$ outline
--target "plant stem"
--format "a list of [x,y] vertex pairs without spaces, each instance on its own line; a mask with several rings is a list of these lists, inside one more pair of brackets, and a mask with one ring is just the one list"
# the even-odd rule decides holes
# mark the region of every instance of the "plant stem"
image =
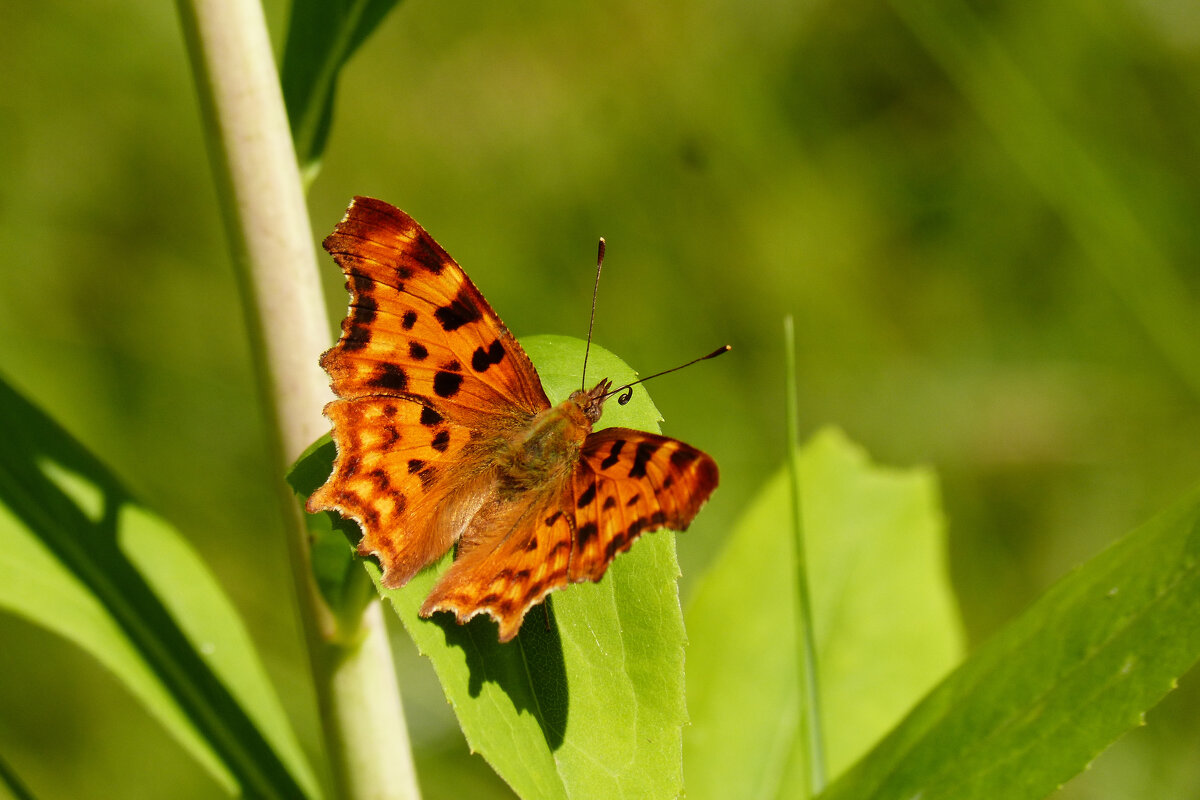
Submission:
[[788,441],[788,460],[791,485],[795,580],[797,669],[800,702],[807,741],[810,783],[810,796],[816,796],[824,789],[827,780],[821,719],[817,657],[807,570],[801,495],[802,488],[799,459],[799,406],[796,386],[794,329],[793,320],[790,315],[784,319],[785,341],[786,410]]
[[339,631],[313,580],[304,515],[282,478],[291,462],[325,429],[319,410],[330,397],[327,380],[317,365],[317,356],[328,344],[328,327],[303,191],[261,6],[254,0],[176,0],[197,86],[219,199],[241,292],[274,469],[271,478],[284,511],[292,570],[336,797],[354,798],[414,798],[419,797],[395,675],[377,603],[371,604],[358,637]]

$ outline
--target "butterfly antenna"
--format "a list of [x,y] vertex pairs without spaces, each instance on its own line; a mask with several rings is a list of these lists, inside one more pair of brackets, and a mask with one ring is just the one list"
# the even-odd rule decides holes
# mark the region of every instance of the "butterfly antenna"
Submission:
[[727,344],[706,355],[670,369],[659,372],[612,390],[603,395],[602,399],[616,394],[621,393],[617,400],[620,405],[628,404],[632,396],[634,386],[654,378],[680,370],[704,360],[712,359],[729,351],[732,346]]
[[597,265],[595,277],[591,310],[585,355],[581,378],[581,391],[586,391],[586,370],[594,322],[599,282],[606,246],[604,237],[600,237],[598,245]]

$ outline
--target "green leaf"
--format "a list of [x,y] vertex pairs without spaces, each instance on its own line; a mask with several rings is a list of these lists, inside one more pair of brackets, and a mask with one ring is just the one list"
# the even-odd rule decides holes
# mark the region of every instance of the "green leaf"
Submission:
[[[535,365],[551,403],[557,403],[567,399],[571,392],[582,387],[585,380],[589,389],[605,378],[612,379],[614,387],[619,387],[636,379],[638,374],[612,353],[593,343],[589,352],[586,376],[582,374],[584,357],[585,342],[572,337],[542,335],[523,338],[521,344]],[[656,432],[660,432],[659,424],[663,418],[643,386],[635,386],[629,402],[624,405],[611,401],[605,403],[603,415],[594,430],[612,427],[628,427]]]
[[[944,565],[944,534],[934,478],[925,470],[894,470],[871,465],[865,453],[836,430],[820,432],[800,453],[802,501],[826,747],[831,774],[837,775],[875,743],[959,658],[962,637]],[[744,514],[726,547],[699,586],[686,615],[689,637],[687,698],[693,724],[684,732],[685,781],[689,798],[808,797],[798,678],[789,475],[781,468]]]
[[1019,618],[986,643],[918,706],[878,748],[821,796],[827,800],[905,798],[972,800],[1034,800],[1045,797],[1082,769],[1109,743],[1142,721],[1143,714],[1176,685],[1176,680],[1200,658],[1200,492],[1199,488],[1058,582]]
[[299,164],[308,182],[315,176],[332,124],[332,113],[337,82],[341,68],[396,4],[399,0],[294,0],[282,60],[281,83]]
[[53,631],[83,648],[110,669],[226,791],[269,797],[317,796],[317,785],[239,617],[215,580],[181,536],[162,520],[135,503],[112,475],[56,424],[0,380],[0,417],[4,426],[4,447],[0,449],[0,607]]
[[0,793],[0,797],[8,797],[14,800],[34,800],[34,796],[16,773],[0,754],[0,786],[5,789],[6,793]]
[[[305,523],[309,534],[311,566],[318,589],[337,623],[337,632],[327,633],[330,643],[350,644],[358,638],[363,613],[367,605],[378,596],[374,586],[347,542],[355,544],[361,534],[356,523],[332,513],[305,514]],[[287,476],[287,480],[302,504],[328,477],[337,450],[329,434],[319,439],[299,457]]]
[[[496,625],[484,615],[461,627],[442,613],[427,621],[416,612],[451,557],[418,575],[401,590],[380,590],[388,598],[422,653],[429,657],[469,742],[523,798],[677,797],[681,790],[681,728],[686,719],[683,691],[683,648],[685,640],[676,582],[679,574],[673,532],[661,531],[645,535],[629,552],[618,557],[600,583],[576,584],[551,596],[542,609],[533,608],[515,640],[500,645]],[[531,337],[521,343],[537,365],[551,402],[559,402],[580,385],[584,342],[564,337]],[[619,425],[657,430],[658,412],[640,385],[627,405],[609,403],[597,428]],[[589,384],[608,376],[620,384],[634,379],[635,373],[610,353],[593,344],[588,367]],[[376,563],[368,562],[369,573],[378,581]],[[327,476],[332,465],[327,459],[321,468]]]

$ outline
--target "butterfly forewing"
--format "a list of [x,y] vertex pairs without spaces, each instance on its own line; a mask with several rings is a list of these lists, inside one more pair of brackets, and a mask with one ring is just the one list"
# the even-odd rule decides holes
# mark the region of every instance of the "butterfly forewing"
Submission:
[[324,245],[344,270],[352,300],[339,342],[320,359],[339,398],[325,408],[333,426],[338,455],[330,480],[309,499],[308,510],[335,509],[359,521],[364,533],[359,552],[379,556],[386,586],[403,585],[414,573],[446,552],[462,532],[471,505],[483,490],[469,491],[486,467],[486,448],[478,443],[511,435],[549,405],[530,360],[471,281],[441,247],[409,216],[382,201],[357,197]]
[[476,419],[519,409],[532,413],[549,406],[537,374],[523,350],[467,276],[451,257],[407,214],[381,201],[359,197],[323,244],[345,272],[352,300],[339,343],[321,357],[321,365],[329,372],[335,393],[342,398],[378,395],[413,396],[447,416],[471,425]]
[[575,518],[575,540],[569,575],[571,581],[599,580],[616,554],[627,550],[642,533],[665,527],[680,531],[685,530],[719,482],[716,463],[704,453],[680,441],[646,432],[623,428],[609,428],[589,435],[584,444],[579,465],[573,477],[571,505]]

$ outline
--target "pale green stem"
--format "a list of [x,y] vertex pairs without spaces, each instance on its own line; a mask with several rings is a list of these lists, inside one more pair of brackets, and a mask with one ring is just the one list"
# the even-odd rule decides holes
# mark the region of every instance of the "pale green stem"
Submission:
[[292,461],[327,428],[320,410],[330,397],[327,379],[317,365],[317,356],[328,344],[329,331],[301,181],[261,6],[254,0],[177,0],[201,105],[218,194],[240,285],[264,416],[268,423],[274,482],[283,508],[296,592],[307,643],[327,754],[338,797],[404,799],[419,797],[393,666],[377,603],[371,606],[358,637],[339,631],[313,580],[303,514],[282,478]]
[[796,385],[794,329],[793,320],[790,315],[784,319],[785,341],[786,411],[788,440],[788,461],[791,484],[796,616],[797,676],[804,734],[806,738],[810,783],[810,796],[818,795],[827,783],[820,701],[817,656],[808,578],[801,497],[802,487],[799,459],[799,405]]

